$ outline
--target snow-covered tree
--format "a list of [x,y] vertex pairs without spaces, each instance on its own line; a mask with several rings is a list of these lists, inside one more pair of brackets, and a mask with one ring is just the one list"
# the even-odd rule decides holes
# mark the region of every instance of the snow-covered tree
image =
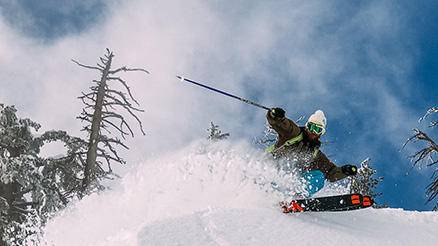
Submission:
[[36,246],[41,245],[42,231],[42,222],[41,218],[38,214],[37,210],[33,209],[28,209],[24,217],[23,221],[19,222],[15,221],[11,221],[6,218],[5,222],[5,228],[2,223],[2,240],[0,241],[1,245],[22,246],[20,245],[32,246]]
[[[128,68],[124,66],[116,69],[112,69],[112,64],[114,55],[108,48],[105,55],[100,58],[100,62],[95,66],[84,65],[74,60],[72,61],[82,67],[98,71],[100,75],[99,80],[93,80],[88,92],[84,93],[79,97],[85,106],[81,114],[78,118],[87,124],[82,129],[88,134],[87,149],[83,156],[78,157],[84,165],[84,174],[82,186],[84,192],[96,189],[104,188],[99,184],[99,180],[110,177],[113,174],[111,166],[112,162],[124,164],[125,162],[118,153],[118,147],[129,149],[120,138],[111,136],[112,131],[118,132],[123,140],[129,135],[134,137],[133,131],[125,118],[117,109],[121,109],[136,120],[142,133],[145,134],[141,122],[136,113],[145,111],[137,107],[139,104],[133,96],[130,88],[125,80],[117,75],[121,72],[125,72],[138,71],[150,73],[144,69],[138,68]],[[105,130],[109,135],[104,134]]]
[[[64,160],[73,157],[76,150],[71,144],[75,138],[68,136],[64,131],[52,131],[46,132],[39,136],[34,135],[40,128],[39,124],[28,119],[17,118],[15,106],[2,106],[0,113],[0,221],[1,245],[24,245],[23,240],[31,238],[38,234],[38,224],[43,224],[50,214],[63,207],[74,194],[78,182],[73,181],[77,178],[80,165],[76,162]],[[42,145],[52,141],[64,141],[69,153],[64,157],[58,159],[52,158],[43,158],[39,156]]]
[[357,175],[351,177],[350,193],[359,193],[364,195],[368,195],[374,197],[381,195],[381,193],[376,192],[377,186],[383,181],[383,177],[374,177],[377,171],[370,166],[370,159],[368,158],[361,162],[360,168],[358,170]]
[[28,119],[18,119],[16,115],[16,108],[7,106],[2,108],[0,118],[0,203],[2,243],[6,245],[17,245],[14,240],[19,241],[24,238],[14,238],[13,233],[18,235],[22,232],[20,225],[24,223],[29,212],[29,207],[35,206],[39,202],[32,199],[33,192],[42,192],[40,184],[43,178],[40,171],[40,167],[44,165],[43,161],[38,157],[39,147],[34,138],[31,130],[37,131],[40,127],[40,125]]
[[213,122],[209,123],[211,124],[209,128],[207,129],[208,135],[207,139],[214,141],[223,140],[223,139],[227,139],[230,135],[229,133],[222,133],[222,132],[217,124],[216,126]]
[[[435,199],[438,195],[438,169],[435,164],[438,164],[438,146],[434,139],[428,134],[418,129],[413,129],[414,135],[408,139],[404,145],[405,146],[410,142],[421,142],[423,145],[423,147],[413,155],[410,156],[414,163],[414,165],[421,163],[426,163],[426,165],[430,167],[433,166],[435,167],[432,177],[432,182],[428,185],[426,193],[429,202]],[[428,110],[424,116],[419,119],[419,123],[434,114],[438,112],[438,107],[433,107]],[[432,120],[429,125],[430,129],[438,126],[438,120]],[[438,203],[434,208],[434,210],[438,210]]]

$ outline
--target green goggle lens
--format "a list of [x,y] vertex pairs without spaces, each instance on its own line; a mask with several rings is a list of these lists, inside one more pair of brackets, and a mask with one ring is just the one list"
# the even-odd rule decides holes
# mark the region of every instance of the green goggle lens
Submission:
[[308,128],[310,132],[318,134],[321,134],[323,132],[323,128],[313,123],[309,122],[307,125],[307,129]]

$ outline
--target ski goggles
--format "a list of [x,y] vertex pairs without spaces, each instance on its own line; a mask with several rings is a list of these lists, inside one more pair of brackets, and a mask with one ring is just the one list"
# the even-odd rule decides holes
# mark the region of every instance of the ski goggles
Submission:
[[310,122],[308,122],[307,125],[306,124],[308,130],[312,133],[318,134],[322,134],[322,133],[324,130],[324,128],[314,123]]

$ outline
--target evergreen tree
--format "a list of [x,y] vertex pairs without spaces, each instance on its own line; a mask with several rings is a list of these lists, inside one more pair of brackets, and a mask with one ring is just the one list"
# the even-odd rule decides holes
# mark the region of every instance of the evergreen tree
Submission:
[[1,227],[2,243],[6,245],[17,245],[25,238],[21,237],[16,238],[14,234],[20,235],[25,231],[21,226],[25,221],[30,207],[38,203],[32,199],[26,199],[25,194],[32,193],[41,191],[40,185],[42,178],[39,168],[44,165],[43,161],[36,155],[39,153],[39,147],[35,142],[30,129],[37,131],[40,127],[40,125],[28,119],[18,119],[16,115],[16,109],[13,107],[2,107],[0,118],[0,191],[1,203],[0,207],[2,216]]
[[[122,140],[129,136],[134,137],[133,131],[124,116],[116,110],[121,108],[136,120],[142,133],[145,134],[141,122],[135,112],[144,112],[142,109],[138,108],[139,104],[133,96],[130,88],[125,80],[117,76],[121,72],[141,71],[146,73],[150,73],[144,69],[121,67],[116,69],[112,69],[112,64],[114,55],[108,48],[106,54],[100,58],[100,62],[95,66],[84,65],[76,61],[72,61],[80,66],[88,69],[97,70],[100,74],[99,80],[94,80],[89,92],[84,93],[79,97],[85,106],[81,114],[78,118],[87,124],[82,129],[88,134],[87,149],[83,156],[78,156],[84,166],[84,174],[82,184],[82,188],[84,193],[97,189],[103,189],[99,181],[104,178],[108,178],[113,174],[111,166],[112,162],[124,164],[125,162],[118,153],[118,147],[129,149]],[[118,132],[122,139],[110,135],[112,131]],[[122,89],[117,91],[117,86]],[[104,131],[110,134],[106,135]]]
[[383,177],[374,177],[377,171],[370,166],[370,159],[368,158],[361,162],[361,164],[358,170],[357,175],[351,177],[351,181],[350,190],[351,193],[359,193],[364,195],[368,195],[374,198],[381,195],[381,193],[376,192],[377,186],[383,181]]
[[212,121],[210,126],[211,127],[207,129],[207,131],[209,134],[210,135],[206,138],[213,141],[224,140],[222,139],[226,139],[231,135],[228,133],[222,133],[222,132],[217,124],[216,126]]
[[1,245],[18,245],[29,244],[31,239],[37,241],[39,230],[39,225],[44,224],[50,214],[63,207],[74,194],[74,188],[75,182],[70,180],[76,179],[78,163],[68,162],[63,159],[73,158],[72,151],[76,151],[73,147],[68,147],[68,156],[57,159],[53,158],[43,158],[39,156],[41,148],[44,144],[53,141],[63,141],[70,146],[74,139],[61,131],[53,131],[45,132],[40,137],[33,134],[41,128],[39,124],[28,119],[21,119],[16,116],[16,109],[12,106],[2,106],[0,115],[0,221]]

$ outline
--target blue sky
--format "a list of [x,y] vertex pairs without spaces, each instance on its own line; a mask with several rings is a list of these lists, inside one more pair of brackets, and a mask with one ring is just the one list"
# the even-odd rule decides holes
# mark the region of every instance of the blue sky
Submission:
[[[244,1],[224,5],[221,1],[202,2],[193,0],[184,5],[171,0],[160,3],[144,3],[137,1],[123,4],[117,1],[43,1],[0,1],[1,13],[8,35],[2,40],[7,64],[29,64],[29,70],[22,74],[14,65],[2,69],[6,79],[13,80],[20,91],[0,92],[0,96],[40,122],[54,128],[80,128],[71,123],[70,112],[62,112],[55,104],[71,106],[83,85],[80,81],[89,79],[91,75],[81,75],[82,71],[68,63],[70,57],[92,62],[108,46],[113,47],[124,61],[143,65],[154,72],[169,75],[152,75],[160,84],[139,85],[140,98],[149,110],[147,131],[154,143],[165,143],[164,137],[178,145],[204,134],[202,130],[213,120],[234,136],[250,141],[264,129],[264,112],[193,87],[173,84],[169,78],[178,73],[268,105],[284,107],[292,119],[309,114],[321,107],[328,115],[328,131],[324,151],[338,164],[359,162],[367,157],[385,180],[380,189],[384,194],[378,202],[408,209],[428,210],[434,205],[425,203],[424,189],[430,181],[431,169],[412,169],[407,157],[415,148],[400,149],[414,127],[426,128],[426,124],[418,124],[417,120],[429,108],[438,104],[438,74],[437,67],[438,39],[436,10],[438,4],[431,1],[421,1],[414,4],[409,1],[357,1],[353,3],[342,1],[292,1],[275,3]],[[185,134],[162,137],[166,133],[167,119],[178,118],[175,127]],[[75,78],[66,85],[59,82],[73,73]],[[166,94],[175,100],[159,98],[155,89]],[[151,146],[144,146],[133,150],[148,152]],[[30,61],[42,59],[43,68]],[[54,117],[47,117],[47,111],[56,112]],[[59,67],[66,70],[52,75]],[[67,86],[63,95],[56,95]],[[23,95],[21,100],[17,100],[16,94]],[[39,82],[29,83],[37,77]]]
[[0,0],[1,13],[10,24],[26,34],[38,39],[49,41],[59,38],[65,35],[77,34],[87,28],[94,24],[101,18],[106,6],[104,5],[103,1],[60,1],[54,0],[34,1],[30,0],[12,1]]
[[420,58],[415,67],[415,77],[419,82],[419,90],[421,90],[425,105],[436,104],[437,99],[438,79],[438,34],[436,25],[438,18],[434,13],[434,9],[438,8],[438,3],[434,1],[424,1],[406,6],[412,9],[411,21],[416,24],[412,28],[412,34],[418,37],[418,45],[420,49]]

